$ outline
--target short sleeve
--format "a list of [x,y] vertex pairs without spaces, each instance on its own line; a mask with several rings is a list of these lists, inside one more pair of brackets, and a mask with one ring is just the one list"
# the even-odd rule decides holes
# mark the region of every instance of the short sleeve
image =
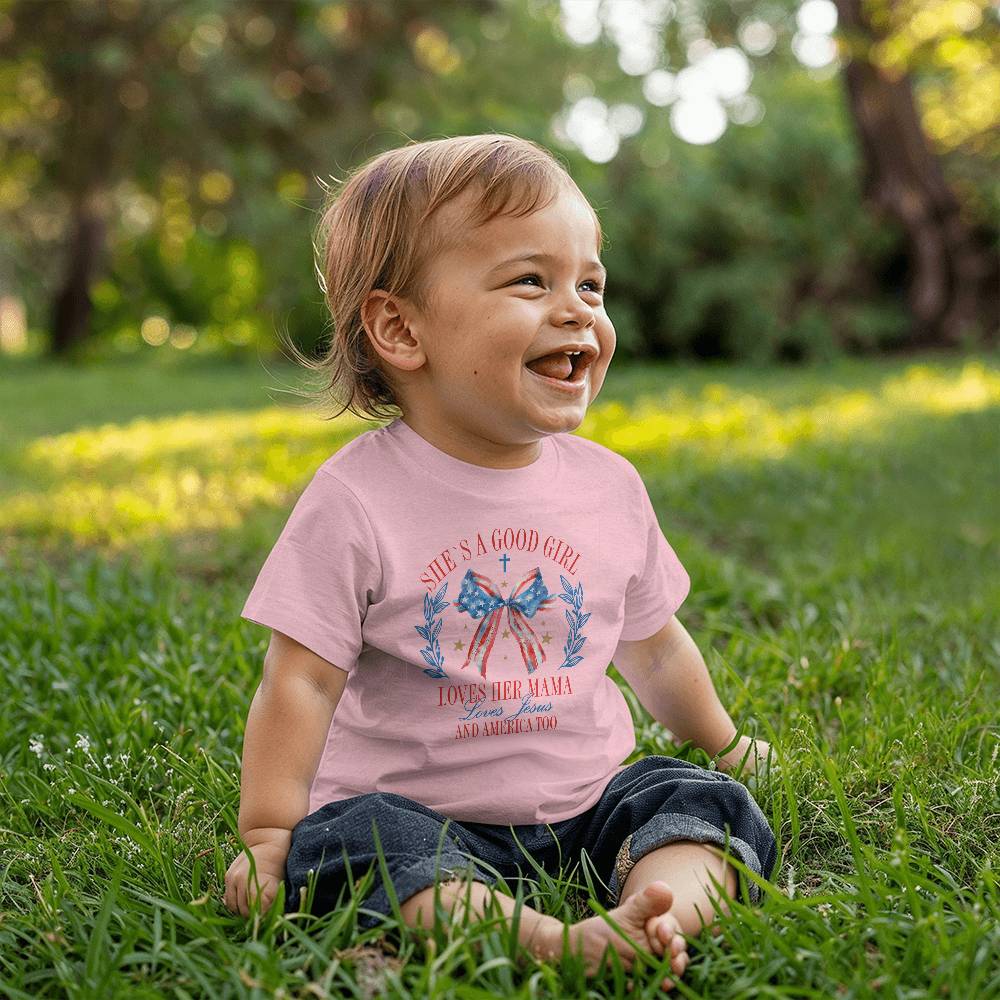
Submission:
[[362,628],[367,608],[381,585],[381,566],[372,525],[355,494],[338,478],[320,469],[306,486],[263,565],[242,610],[241,617],[286,634],[347,673],[353,670],[362,647]]
[[637,496],[636,505],[636,518],[637,532],[641,542],[638,564],[629,579],[624,606],[624,619],[620,638],[630,642],[651,636],[665,625],[680,607],[690,590],[690,577],[661,530],[646,487],[639,474],[635,472]]

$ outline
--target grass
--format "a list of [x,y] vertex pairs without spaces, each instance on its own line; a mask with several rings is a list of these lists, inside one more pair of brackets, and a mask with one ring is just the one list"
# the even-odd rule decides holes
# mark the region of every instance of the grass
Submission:
[[[679,616],[697,640],[734,721],[774,742],[781,768],[753,790],[777,833],[781,863],[761,907],[734,906],[719,939],[702,938],[675,995],[689,997],[1000,997],[998,718],[1000,666],[1000,524],[1000,356],[924,357],[799,369],[647,365],[616,370],[579,431],[627,455],[643,473],[666,534],[691,573],[693,589]],[[297,383],[288,369],[250,366],[103,364],[79,370],[6,360],[0,364],[0,990],[4,997],[655,996],[661,975],[649,966],[628,994],[620,968],[588,983],[571,960],[557,966],[535,962],[498,921],[438,926],[430,940],[393,924],[358,932],[358,897],[327,918],[287,919],[275,909],[244,922],[221,906],[221,879],[234,854],[241,735],[267,642],[266,631],[237,617],[243,600],[294,499],[316,464],[368,425],[347,418],[326,424],[286,403],[280,389]],[[563,917],[595,912],[587,881],[569,867],[510,887],[540,909]],[[708,765],[702,751],[677,747],[627,690],[641,754],[670,753]]]

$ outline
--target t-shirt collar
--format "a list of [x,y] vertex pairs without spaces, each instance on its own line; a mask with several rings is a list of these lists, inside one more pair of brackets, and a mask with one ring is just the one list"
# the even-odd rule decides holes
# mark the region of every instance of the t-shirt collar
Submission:
[[500,469],[466,462],[441,450],[419,434],[400,417],[396,417],[383,428],[400,446],[406,455],[425,471],[456,487],[485,496],[510,496],[532,488],[541,488],[555,483],[559,461],[558,450],[554,438],[558,435],[546,435],[541,440],[541,453],[535,461],[523,467]]

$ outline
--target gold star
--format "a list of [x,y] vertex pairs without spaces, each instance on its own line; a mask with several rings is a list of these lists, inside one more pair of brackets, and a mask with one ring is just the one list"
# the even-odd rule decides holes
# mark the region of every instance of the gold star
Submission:
[[502,634],[503,639],[504,638],[509,638],[510,636],[510,631],[507,629],[505,629]]
[[464,648],[464,644],[462,640],[457,640],[454,644],[454,650],[461,650]]
[[542,642],[544,643],[548,643],[552,640],[550,634],[546,633],[542,635]]

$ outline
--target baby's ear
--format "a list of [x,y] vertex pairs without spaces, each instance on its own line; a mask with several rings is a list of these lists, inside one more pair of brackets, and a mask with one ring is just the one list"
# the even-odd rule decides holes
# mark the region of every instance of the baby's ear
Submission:
[[410,309],[406,300],[375,288],[369,293],[361,310],[361,318],[372,349],[387,367],[409,371],[418,370],[427,360],[416,325],[408,316]]

